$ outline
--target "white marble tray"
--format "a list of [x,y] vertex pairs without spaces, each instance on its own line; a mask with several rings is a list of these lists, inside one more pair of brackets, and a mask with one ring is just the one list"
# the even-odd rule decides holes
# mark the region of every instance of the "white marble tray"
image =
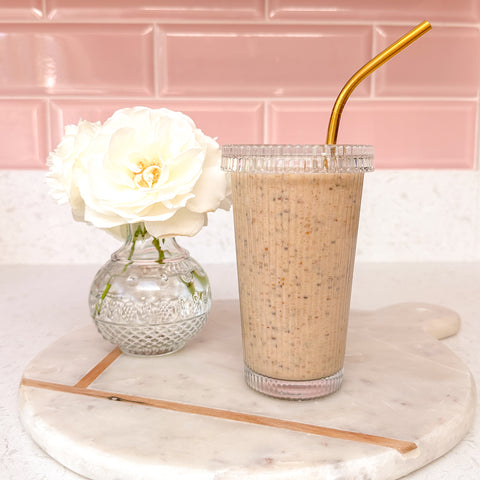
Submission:
[[[20,415],[26,430],[47,453],[73,471],[95,480],[150,480],[162,478],[191,480],[264,479],[396,479],[430,462],[447,452],[465,435],[472,421],[475,407],[475,386],[468,368],[437,339],[457,333],[459,326],[458,315],[444,308],[420,304],[401,304],[373,312],[352,312],[343,386],[339,392],[323,399],[300,402],[273,399],[254,392],[244,385],[239,323],[238,302],[222,301],[215,303],[206,326],[199,336],[181,351],[166,357],[143,358],[112,354],[107,362],[94,369],[112,350],[112,346],[100,338],[92,325],[76,331],[59,340],[33,360],[26,370],[19,392]],[[413,449],[405,454],[394,448],[353,440],[345,432],[357,432],[372,436],[403,441]]]

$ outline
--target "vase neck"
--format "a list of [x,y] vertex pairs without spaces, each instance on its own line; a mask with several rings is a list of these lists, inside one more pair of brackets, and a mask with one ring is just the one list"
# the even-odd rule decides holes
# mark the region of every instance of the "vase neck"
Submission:
[[128,261],[142,262],[140,261],[163,263],[187,258],[189,254],[187,250],[178,245],[175,237],[171,237],[157,238],[150,235],[146,230],[143,224],[131,224],[126,226],[128,229],[124,245],[112,255],[117,259]]

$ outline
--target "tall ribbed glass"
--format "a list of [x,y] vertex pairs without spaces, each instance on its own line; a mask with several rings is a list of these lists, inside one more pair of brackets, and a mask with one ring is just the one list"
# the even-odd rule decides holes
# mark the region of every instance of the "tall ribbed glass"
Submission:
[[373,170],[373,147],[336,145],[231,145],[223,147],[222,167],[231,174],[241,317],[246,381],[249,386],[271,396],[294,399],[314,398],[332,393],[341,387],[353,272],[364,172]]

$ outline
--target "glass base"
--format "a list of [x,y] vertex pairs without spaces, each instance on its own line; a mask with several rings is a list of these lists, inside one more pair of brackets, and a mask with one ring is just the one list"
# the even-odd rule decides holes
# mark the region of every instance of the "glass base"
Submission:
[[248,386],[259,392],[273,397],[292,400],[300,400],[317,398],[325,396],[335,392],[340,388],[343,378],[343,368],[334,374],[330,376],[319,379],[303,381],[286,380],[271,378],[252,371],[249,367],[245,365],[245,379]]
[[[169,322],[153,324],[137,325],[130,323],[123,323],[123,324],[100,320],[98,317],[94,319],[97,329],[104,339],[119,347],[123,353],[133,356],[160,356],[173,353],[184,347],[187,342],[197,334],[205,324],[207,319],[207,313]],[[125,317],[124,321],[129,320]]]

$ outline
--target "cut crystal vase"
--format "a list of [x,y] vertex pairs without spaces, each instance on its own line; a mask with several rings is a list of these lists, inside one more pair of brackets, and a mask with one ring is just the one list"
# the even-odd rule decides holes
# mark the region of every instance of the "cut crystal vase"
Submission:
[[161,355],[171,353],[180,349],[204,327],[211,304],[211,294],[209,280],[201,266],[190,256],[188,251],[179,246],[175,238],[155,238],[148,234],[142,224],[129,225],[125,243],[96,274],[91,287],[89,298],[90,313],[100,334],[107,340],[117,346],[125,353],[133,355]]

